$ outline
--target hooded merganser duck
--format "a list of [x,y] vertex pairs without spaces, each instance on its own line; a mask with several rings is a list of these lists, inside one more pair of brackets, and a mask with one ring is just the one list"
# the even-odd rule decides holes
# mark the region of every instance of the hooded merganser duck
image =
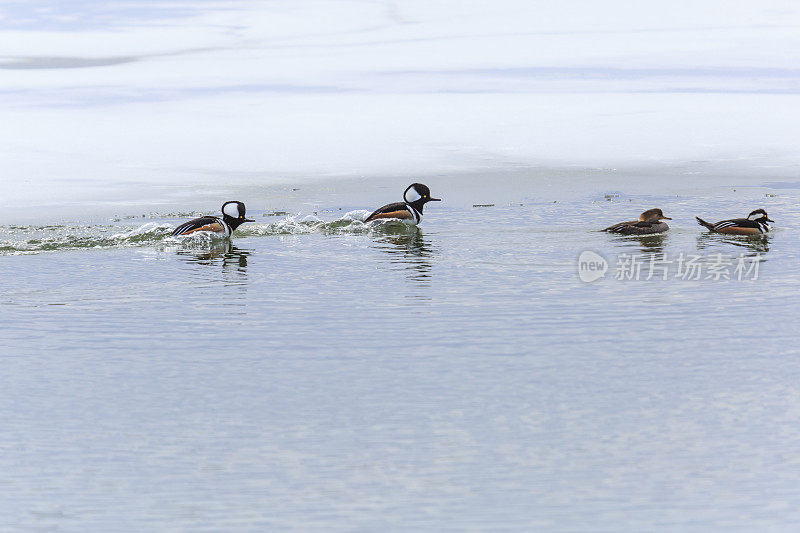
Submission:
[[601,230],[613,233],[629,235],[644,235],[660,233],[667,231],[670,227],[661,220],[671,220],[671,218],[664,216],[661,209],[649,209],[641,214],[637,221],[622,222]]
[[430,189],[425,185],[418,183],[413,183],[403,193],[404,202],[391,203],[377,209],[364,220],[367,222],[378,219],[398,219],[407,224],[411,225],[415,225],[421,222],[424,204],[430,201],[440,201],[440,199],[430,197]]
[[172,232],[173,236],[190,234],[195,232],[204,231],[216,233],[229,238],[235,229],[245,222],[253,222],[253,220],[245,218],[245,207],[244,203],[237,201],[228,201],[221,206],[222,217],[205,216],[191,220],[180,225]]
[[714,224],[709,223],[696,216],[698,223],[713,232],[726,234],[739,235],[758,235],[766,233],[771,229],[769,222],[775,222],[768,218],[767,212],[763,209],[758,209],[751,212],[747,218],[731,219],[718,222]]

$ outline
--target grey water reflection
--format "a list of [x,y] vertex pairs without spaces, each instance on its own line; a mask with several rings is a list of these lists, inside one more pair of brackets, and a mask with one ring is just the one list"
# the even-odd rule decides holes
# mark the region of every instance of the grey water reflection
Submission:
[[697,236],[697,250],[710,250],[730,246],[745,248],[742,252],[745,256],[750,257],[769,252],[772,235],[738,236],[726,235],[717,233],[705,232]]
[[431,240],[425,237],[421,229],[417,227],[399,229],[388,229],[383,234],[375,239],[375,248],[389,254],[389,261],[391,265],[398,266],[406,273],[409,280],[422,283],[430,283],[432,276],[432,269],[437,251]]
[[245,276],[247,267],[248,257],[252,252],[234,246],[229,240],[212,243],[209,247],[201,249],[184,248],[177,251],[177,256],[182,259],[192,264],[207,265],[213,265],[220,264],[223,272],[234,272]]
[[243,312],[246,304],[249,281],[247,275],[248,259],[252,251],[238,248],[229,241],[214,242],[204,249],[178,249],[175,256],[193,268],[191,276],[197,280],[201,293],[205,293],[208,301],[213,302],[217,305],[238,307]]
[[650,235],[637,235],[617,236],[612,239],[613,243],[621,247],[628,248],[638,248],[638,251],[644,254],[655,253],[663,253],[665,246],[668,241],[667,233],[661,233]]
[[633,238],[637,243],[642,253],[663,253],[668,238],[666,233],[662,233],[660,234],[650,235],[634,236]]

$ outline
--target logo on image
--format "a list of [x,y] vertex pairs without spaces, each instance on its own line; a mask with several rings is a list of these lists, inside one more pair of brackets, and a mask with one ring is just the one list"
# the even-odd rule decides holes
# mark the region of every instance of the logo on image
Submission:
[[605,258],[594,252],[589,250],[581,252],[578,261],[578,272],[580,280],[584,282],[592,282],[597,280],[603,278],[608,270],[608,263]]

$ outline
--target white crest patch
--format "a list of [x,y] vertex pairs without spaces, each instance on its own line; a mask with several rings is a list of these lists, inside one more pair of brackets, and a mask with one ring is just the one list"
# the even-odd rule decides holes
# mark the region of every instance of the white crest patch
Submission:
[[234,218],[240,218],[239,208],[238,204],[234,202],[225,204],[222,209],[223,214],[227,215]]
[[422,196],[417,192],[416,188],[412,186],[405,192],[404,199],[407,203],[412,203],[422,198]]
[[753,220],[754,220],[767,216],[762,212],[757,212],[759,213],[754,213],[748,216],[748,219]]

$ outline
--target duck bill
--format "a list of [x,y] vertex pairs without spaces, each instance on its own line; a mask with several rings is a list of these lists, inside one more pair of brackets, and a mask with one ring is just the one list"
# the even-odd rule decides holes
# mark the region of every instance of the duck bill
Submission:
[[660,220],[672,220],[672,218],[668,217],[664,217],[666,216],[662,217],[661,216]]
[[429,198],[428,201],[441,201],[441,199],[435,198]]
[[255,222],[255,220],[253,219],[249,219],[245,218],[241,221],[244,222]]
[[774,222],[774,220],[767,218],[765,219],[769,222],[775,223]]

